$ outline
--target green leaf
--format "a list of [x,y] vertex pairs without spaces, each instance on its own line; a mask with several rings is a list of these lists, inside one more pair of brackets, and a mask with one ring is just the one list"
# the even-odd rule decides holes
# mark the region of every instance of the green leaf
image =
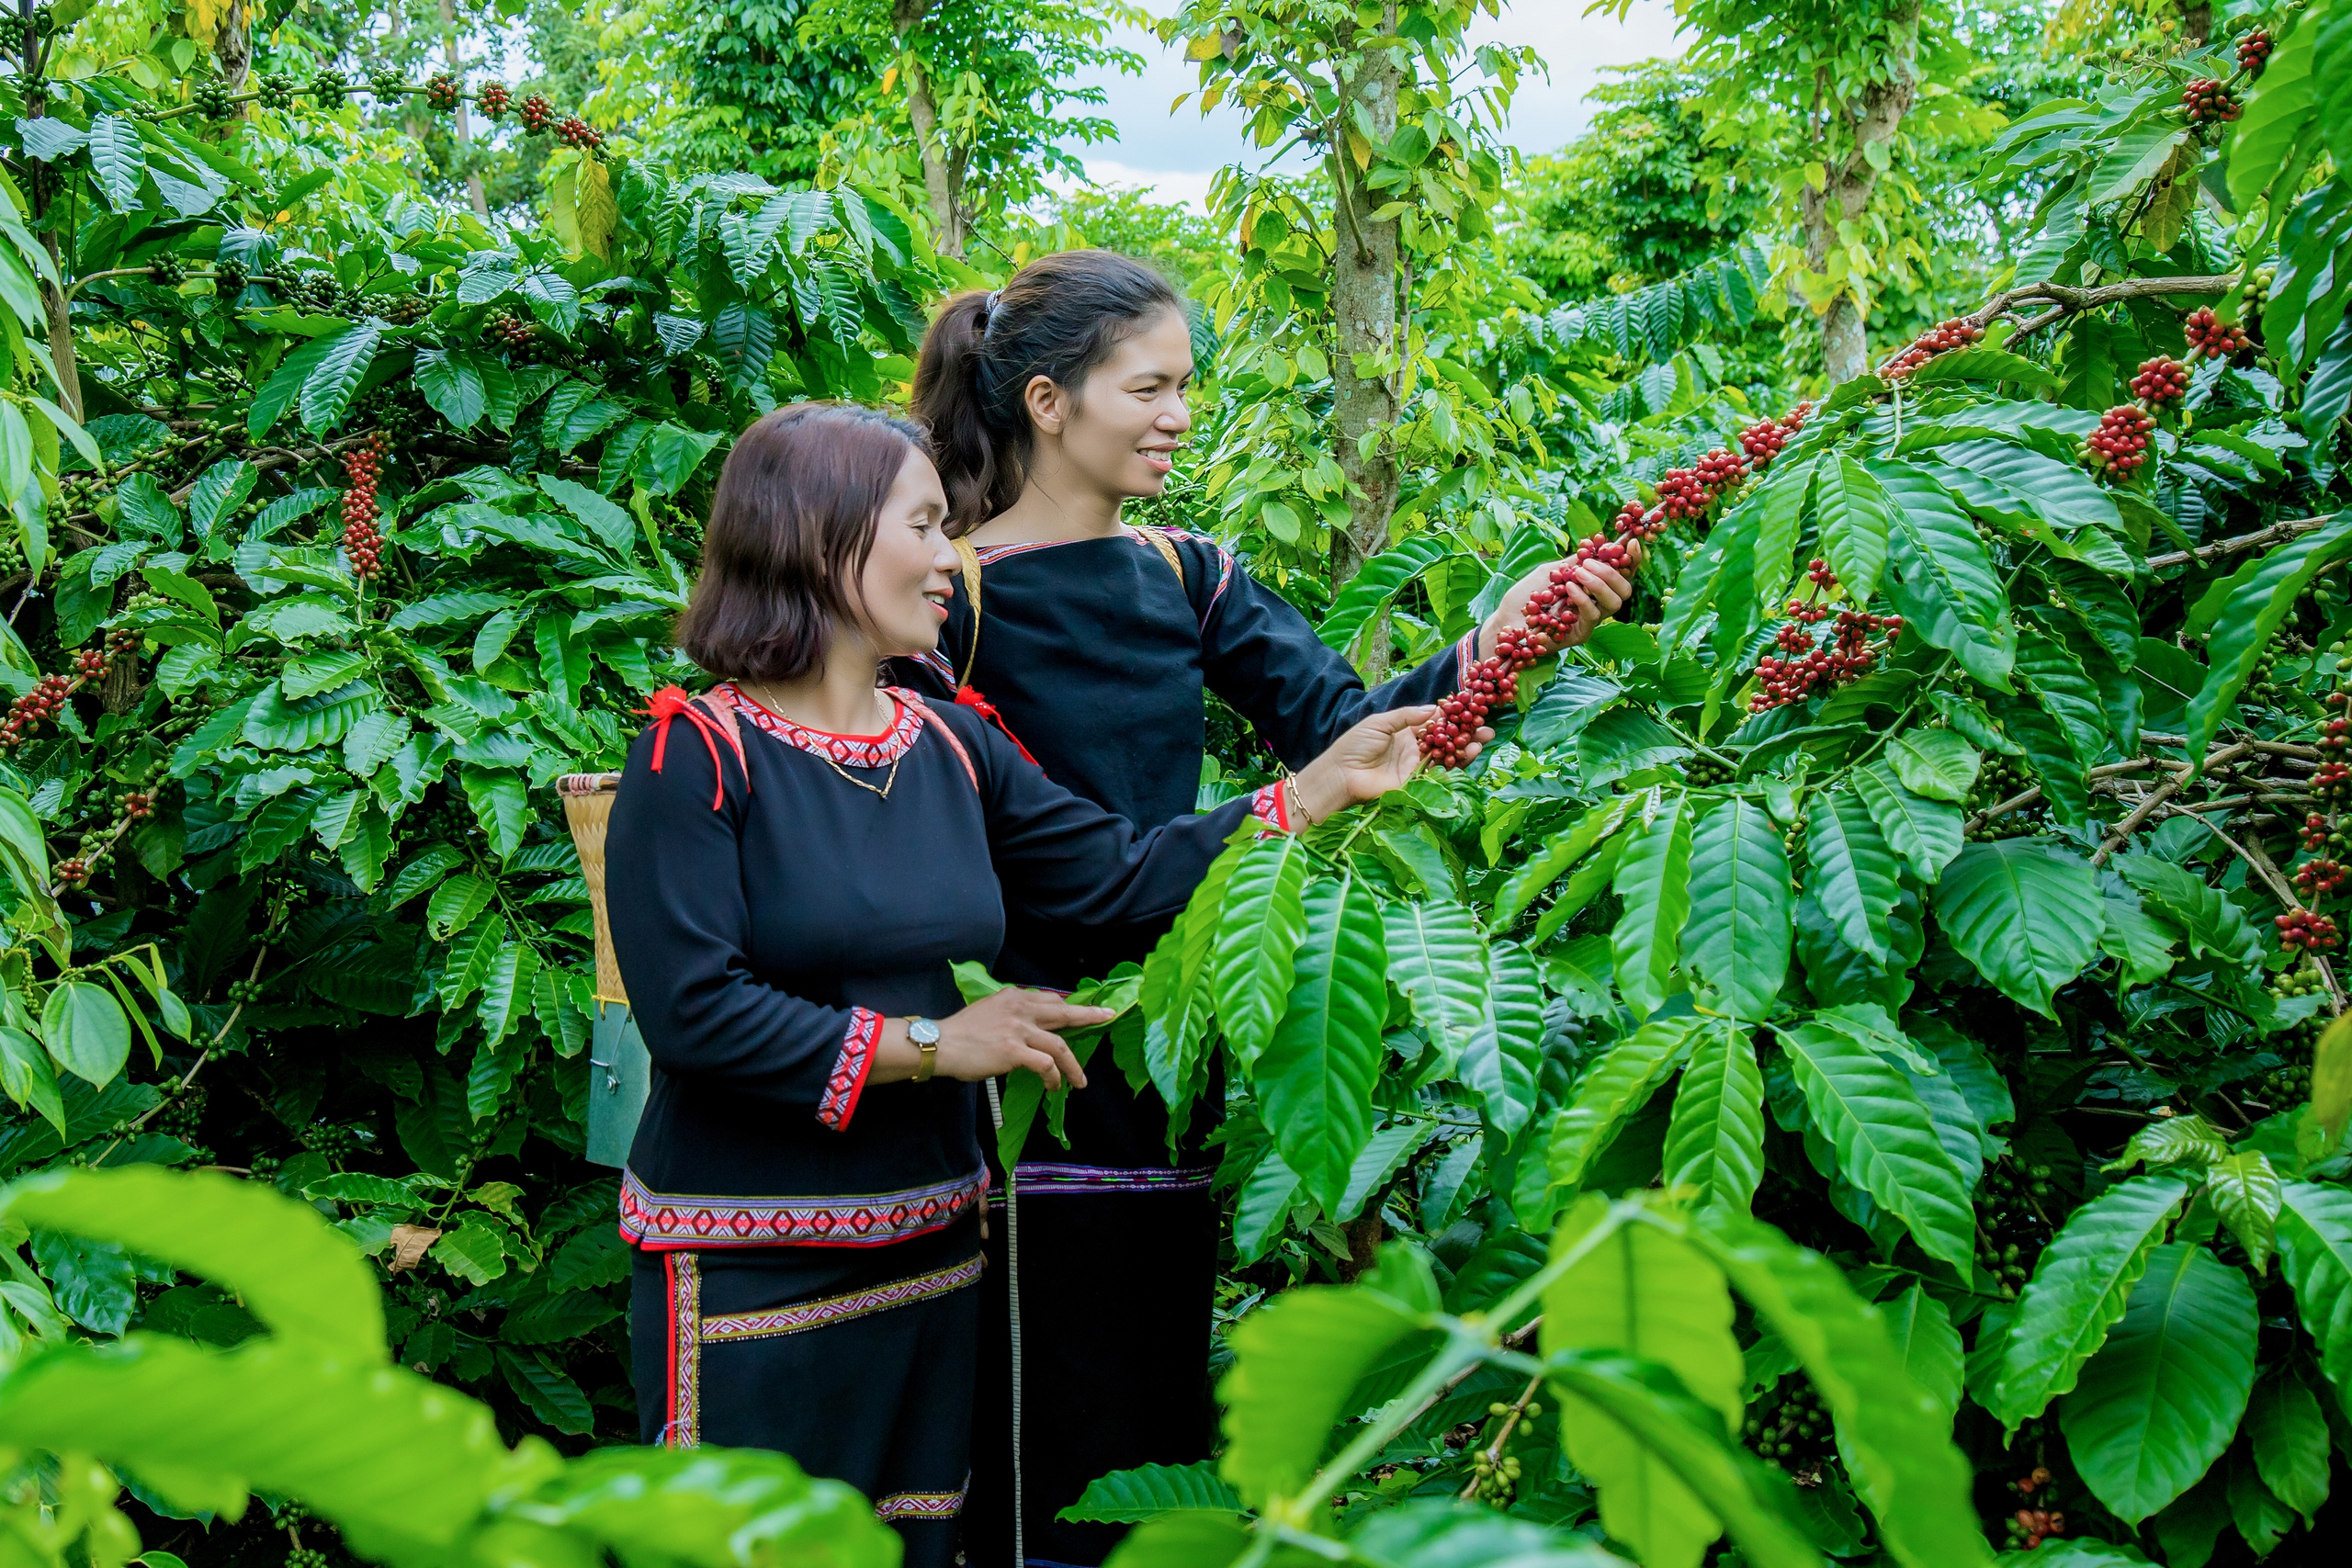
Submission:
[[51,989],[41,1014],[41,1033],[57,1065],[101,1089],[119,1076],[127,1063],[131,1039],[130,1025],[119,1002],[106,987],[82,981],[64,981]]
[[299,401],[303,426],[315,435],[336,426],[359,388],[380,344],[383,328],[377,321],[368,318],[333,335],[301,386]]
[[1858,792],[1841,789],[1815,801],[1808,812],[1806,886],[1834,922],[1846,943],[1878,964],[1885,963],[1890,950],[1889,914],[1901,896],[1894,852]]
[[1691,906],[1690,887],[1691,832],[1686,796],[1677,794],[1663,799],[1651,820],[1629,823],[1612,888],[1623,903],[1623,912],[1611,936],[1620,993],[1640,1016],[1655,1010],[1663,1003]]
[[1714,988],[1723,1009],[1744,1020],[1760,1021],[1770,1013],[1786,975],[1792,931],[1790,874],[1781,835],[1760,802],[1741,795],[1719,802],[1700,816],[1691,839],[1689,917],[1679,935],[1683,963]]
[[[1667,1367],[1693,1398],[1714,1413],[1722,1436],[1737,1431],[1745,1361],[1732,1329],[1734,1305],[1723,1274],[1712,1260],[1674,1235],[1634,1219],[1614,1224],[1544,1292],[1541,1344],[1547,1359],[1561,1352],[1617,1351]],[[1565,1448],[1579,1471],[1597,1484],[1602,1523],[1611,1536],[1634,1547],[1646,1564],[1695,1564],[1724,1527],[1654,1451],[1603,1411],[1564,1391],[1560,1417]],[[1606,1200],[1589,1195],[1564,1218],[1553,1238],[1551,1256],[1555,1261],[1576,1252],[1611,1212]]]
[[1091,1481],[1078,1501],[1056,1514],[1057,1518],[1072,1522],[1137,1523],[1183,1510],[1209,1510],[1238,1516],[1243,1510],[1242,1497],[1216,1475],[1210,1461],[1183,1465],[1149,1464],[1114,1472]]
[[1877,587],[1886,558],[1893,508],[1890,499],[1875,479],[1849,455],[1820,461],[1815,489],[1815,505],[1825,557],[1855,604],[1866,603]]
[[1906,730],[1890,739],[1885,753],[1902,784],[1926,798],[1958,804],[1965,802],[1974,784],[1981,761],[1980,754],[1954,731],[1939,728]]
[[1351,877],[1316,882],[1304,899],[1306,934],[1300,942],[1286,1009],[1253,1074],[1264,1118],[1286,1163],[1326,1212],[1337,1213],[1354,1160],[1373,1134],[1371,1098],[1382,1055],[1382,1028],[1385,1015],[1385,959],[1380,912],[1370,889]]
[[1298,1196],[1298,1177],[1282,1160],[1279,1152],[1269,1147],[1243,1182],[1235,1204],[1233,1230],[1236,1251],[1244,1265],[1256,1262],[1280,1236]]
[[1912,1381],[1932,1396],[1949,1422],[1958,1411],[1962,1391],[1963,1355],[1961,1337],[1944,1303],[1916,1282],[1892,1301],[1879,1307]]
[[2352,1418],[2352,1190],[2291,1179],[2282,1184],[2278,1234],[2284,1271],[2291,1284],[2304,1326],[2319,1348],[2321,1368],[2335,1391],[2340,1410]]
[[1229,1335],[1235,1360],[1218,1386],[1226,1443],[1219,1471],[1250,1506],[1263,1508],[1272,1499],[1295,1495],[1313,1474],[1356,1380],[1385,1352],[1420,1325],[1420,1318],[1385,1295],[1367,1290],[1312,1286],[1286,1291],[1240,1321]]
[[1296,836],[1284,835],[1259,841],[1245,852],[1226,885],[1210,969],[1219,1021],[1233,1050],[1245,1065],[1253,1061],[1272,1038],[1292,988],[1296,954],[1307,936],[1307,912],[1303,899],[1310,863],[1308,854]]
[[2245,1427],[2256,1465],[2263,1483],[2286,1506],[2302,1516],[2308,1529],[2330,1493],[2330,1434],[2318,1400],[2290,1366],[2273,1367],[2256,1386],[2246,1413]]
[[2206,679],[2188,704],[2185,745],[2189,757],[2201,757],[2260,659],[2264,649],[2292,610],[2297,599],[2323,570],[2352,552],[2352,509],[2334,516],[2325,526],[2273,548],[2213,583],[2190,611],[2185,629],[2190,635],[2208,631]]
[[2128,1525],[2135,1525],[2187,1491],[2225,1450],[2246,1406],[2254,1379],[2257,1315],[2254,1293],[2242,1270],[2220,1263],[2195,1245],[2174,1243],[2154,1249],[2120,1319],[2060,1408],[2060,1421],[2075,1467],[2097,1497]]
[[360,716],[380,705],[380,694],[368,682],[356,680],[331,691],[296,699],[287,699],[276,683],[265,687],[246,715],[242,735],[247,743],[267,750],[312,751],[340,741]]
[[1190,1098],[1209,1028],[1212,1006],[1210,964],[1227,884],[1249,847],[1246,842],[1230,845],[1216,857],[1184,910],[1147,958],[1140,1002],[1147,1018],[1145,1048],[1148,1071],[1166,1105],[1182,1108]]
[[1747,1213],[1764,1170],[1763,1080],[1748,1031],[1714,1022],[1701,1031],[1676,1092],[1664,1148],[1664,1180],[1668,1192],[1691,1188],[1694,1212],[1718,1207]]
[[2005,1340],[1985,1407],[2010,1430],[2042,1414],[2052,1399],[2075,1389],[2083,1366],[2102,1346],[2146,1268],[2153,1250],[2188,1194],[2188,1183],[2169,1175],[2126,1180],[2077,1209],[2046,1247],[2018,1302],[2014,1325]]
[[2021,1005],[2052,1018],[2052,998],[2058,988],[2074,979],[2098,954],[2105,906],[2088,865],[2033,838],[1967,845],[1945,870],[1934,894],[1937,918],[1951,945],[1991,984]]
[[1905,631],[1951,653],[1970,674],[1996,691],[2010,691],[2009,672],[2016,656],[2016,637],[2009,604],[1972,521],[1932,478],[1909,463],[1871,463],[1864,467],[1885,491],[1892,504],[1889,556],[1894,580],[1888,595],[1905,620]]
[[[211,465],[198,479],[188,500],[190,524],[198,539],[209,539],[218,524],[245,502],[260,474],[253,464],[238,459],[223,459]],[[181,581],[196,592],[182,599],[218,623],[218,612],[212,605],[210,593],[184,577]],[[162,591],[180,598],[185,592],[165,588]]]
[[1570,1349],[1547,1358],[1544,1371],[1558,1397],[1608,1418],[1652,1464],[1642,1474],[1670,1480],[1686,1497],[1696,1498],[1699,1517],[1682,1519],[1683,1530],[1675,1533],[1662,1497],[1628,1500],[1623,1516],[1661,1532],[1643,1557],[1647,1568],[1698,1568],[1706,1541],[1691,1542],[1692,1531],[1710,1525],[1727,1531],[1746,1562],[1758,1568],[1819,1568],[1820,1559],[1782,1517],[1788,1504],[1777,1478],[1755,1460],[1720,1437],[1718,1415],[1690,1396],[1666,1367],[1608,1351]]
[[1442,1066],[1433,1076],[1451,1077],[1485,1018],[1487,1003],[1485,955],[1479,932],[1467,908],[1448,897],[1391,903],[1383,913],[1390,978],[1407,997],[1420,1025],[1439,1052]]
[[1950,1414],[1908,1373],[1905,1355],[1891,1339],[1883,1313],[1862,1303],[1835,1262],[1794,1245],[1764,1223],[1718,1210],[1687,1226],[1689,1239],[1710,1254],[1761,1324],[1792,1349],[1835,1419],[1839,1444],[1889,1551],[1906,1568],[1973,1568],[1991,1562],[1973,1499],[1972,1468],[1951,1440]]
[[2238,1240],[2256,1272],[2266,1272],[2276,1243],[2276,1228],[2281,1204],[2281,1183],[2265,1154],[2249,1148],[2217,1159],[2210,1168],[2206,1195],[2217,1214]]
[[2018,682],[2036,699],[2063,737],[2075,761],[2085,767],[2098,764],[2107,751],[2109,721],[2098,689],[2073,651],[2033,621],[2021,619],[2016,674]]
[[1616,829],[1639,797],[1622,797],[1595,806],[1583,814],[1575,824],[1553,835],[1503,882],[1494,902],[1493,920],[1498,929],[1506,928],[1555,881],[1583,859],[1600,840]]
[[88,134],[87,149],[100,188],[116,213],[127,214],[138,209],[141,186],[148,171],[145,152],[135,123],[127,117],[108,112],[93,116]]
[[1480,1096],[1487,1122],[1506,1138],[1515,1138],[1535,1109],[1543,1056],[1544,997],[1540,974],[1527,952],[1516,943],[1496,942],[1487,954],[1487,979],[1480,1014],[1470,1034],[1460,1065],[1460,1081]]
[[502,1345],[495,1349],[496,1360],[509,1385],[535,1416],[559,1432],[582,1436],[594,1429],[594,1413],[587,1397],[569,1375],[537,1353],[514,1350]]
[[502,947],[483,976],[476,1015],[483,1032],[483,1049],[494,1048],[527,1012],[529,991],[537,968],[537,955],[526,944],[511,942]]
[[68,1123],[56,1071],[51,1056],[39,1040],[22,1029],[0,1026],[0,1087],[19,1108],[34,1110],[54,1128],[62,1144],[67,1136]]
[[628,512],[605,497],[576,482],[544,473],[534,476],[546,494],[592,531],[601,541],[619,555],[628,556],[636,536],[636,524]]
[[1925,1252],[1965,1270],[1972,1266],[1975,1221],[1964,1176],[1941,1141],[1931,1118],[1905,1076],[1849,1032],[1815,1021],[1781,1032],[1781,1040],[1815,1123],[1837,1151],[1839,1168],[1849,1180],[1903,1223]]
[[236,1295],[282,1342],[300,1342],[365,1366],[381,1366],[386,1360],[381,1292],[363,1257],[313,1210],[267,1186],[215,1174],[169,1172],[156,1166],[136,1165],[104,1170],[51,1170],[17,1181],[0,1192],[0,1213],[30,1226],[105,1241],[197,1275]]
[[2305,27],[2289,33],[2279,43],[2244,103],[2241,117],[2231,129],[2226,166],[2231,209],[2243,213],[2273,184],[2281,168],[2306,141],[2318,106],[2312,80],[2318,27]]
[[1851,786],[1896,853],[1904,858],[1922,882],[1933,882],[1963,845],[1963,823],[1962,811],[1946,803],[1929,801],[1900,784],[1883,762],[1851,774]]
[[2238,964],[2250,964],[2262,958],[2266,944],[2246,919],[2241,906],[2190,870],[2150,854],[2121,855],[2112,863],[2146,902],[2179,927],[2197,956],[2217,955]]
[[1642,1108],[1681,1063],[1702,1021],[1688,1015],[1652,1021],[1610,1047],[1578,1081],[1570,1099],[1555,1118],[1549,1134],[1547,1161],[1551,1184],[1575,1193],[1624,1122]]
[[1364,561],[1332,602],[1331,608],[1316,630],[1318,637],[1330,649],[1345,652],[1368,623],[1408,583],[1442,561],[1461,554],[1457,547],[1441,534],[1426,533],[1413,536],[1396,547]]
[[493,850],[503,859],[514,852],[531,818],[531,810],[523,779],[514,773],[466,764],[459,769],[463,789],[477,818],[490,837]]

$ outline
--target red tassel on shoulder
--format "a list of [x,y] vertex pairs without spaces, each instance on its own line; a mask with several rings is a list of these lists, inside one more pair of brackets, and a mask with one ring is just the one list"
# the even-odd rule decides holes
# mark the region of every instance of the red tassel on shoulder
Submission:
[[697,729],[711,757],[718,783],[711,809],[720,810],[724,798],[724,781],[718,745],[721,725],[693,697],[674,684],[653,693],[647,707],[638,711],[649,715],[657,728],[650,765],[652,773],[662,773],[671,721],[683,716]]
[[1043,772],[1042,767],[1012,730],[996,707],[969,684],[963,684],[956,693],[955,703],[971,708],[986,722],[992,723],[1012,741],[1023,758]]

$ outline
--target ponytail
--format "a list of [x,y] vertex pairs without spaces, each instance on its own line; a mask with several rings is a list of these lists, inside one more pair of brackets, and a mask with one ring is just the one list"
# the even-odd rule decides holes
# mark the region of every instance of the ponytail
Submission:
[[911,412],[932,433],[933,453],[949,503],[948,530],[961,536],[1012,505],[1021,492],[1034,437],[1023,394],[1038,375],[1073,392],[1119,343],[1143,330],[1164,310],[1183,310],[1182,299],[1162,276],[1141,262],[1102,249],[1044,255],[1021,269],[999,291],[959,294],[945,304],[923,338],[914,383]]

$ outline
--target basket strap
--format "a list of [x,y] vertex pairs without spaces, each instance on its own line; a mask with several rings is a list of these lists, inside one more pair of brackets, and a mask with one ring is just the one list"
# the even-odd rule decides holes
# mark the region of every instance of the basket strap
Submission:
[[1130,525],[1152,545],[1176,576],[1180,583],[1189,594],[1189,586],[1181,558],[1172,542],[1164,529],[1157,525],[1137,524]]
[[968,688],[977,657],[977,649],[979,638],[982,584],[982,569],[975,548],[966,537],[959,536],[951,541],[959,559],[961,573],[971,612],[971,628],[965,661],[957,681],[959,687]]

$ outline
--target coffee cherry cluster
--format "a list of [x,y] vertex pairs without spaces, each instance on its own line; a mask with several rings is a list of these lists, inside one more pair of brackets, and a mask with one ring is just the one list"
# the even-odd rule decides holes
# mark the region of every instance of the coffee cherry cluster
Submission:
[[1641,501],[1637,498],[1625,502],[1613,521],[1613,528],[1620,538],[1649,539],[1665,531],[1668,523],[1662,512],[1654,522]]
[[[1564,642],[1577,624],[1576,607],[1564,590],[1576,578],[1575,565],[1564,562],[1551,570],[1549,585],[1537,590],[1527,601],[1525,626],[1506,628],[1497,636],[1497,654],[1474,665],[1461,689],[1440,701],[1440,712],[1416,732],[1420,753],[1439,767],[1459,767],[1468,759],[1464,754],[1495,704],[1515,694],[1517,674],[1538,662]],[[1628,545],[1594,535],[1580,544],[1576,562],[1595,561],[1624,570],[1633,565]]]
[[535,342],[539,334],[537,323],[508,308],[501,307],[484,321],[483,326],[485,333],[510,349],[522,348]]
[[475,96],[475,105],[489,119],[495,120],[502,117],[512,102],[512,96],[508,88],[500,83],[492,83],[484,85]]
[[2046,805],[2040,802],[1976,826],[1975,819],[1996,807],[2035,787],[2040,782],[2038,774],[2019,760],[1996,753],[1987,753],[1962,809],[1969,825],[1964,831],[1966,840],[1983,842],[2030,835],[2040,829],[2046,816]]
[[2009,1489],[2030,1505],[2037,1492],[2043,1494],[2040,1506],[2020,1506],[2005,1520],[2011,1551],[2031,1551],[2046,1539],[2065,1534],[2065,1514],[2049,1507],[2047,1491],[2052,1477],[2046,1466],[2037,1466],[2030,1473],[2009,1483]]
[[453,111],[460,101],[462,91],[460,83],[447,72],[432,73],[424,83],[424,93],[428,104],[435,111],[446,113]]
[[576,114],[565,118],[556,126],[555,134],[565,144],[581,150],[593,152],[602,147],[605,138]]
[[235,979],[228,982],[224,988],[224,996],[229,1002],[238,1006],[256,1004],[261,998],[265,985],[257,979]]
[[216,294],[223,298],[232,299],[243,290],[250,281],[250,273],[243,264],[231,259],[221,259],[215,262],[213,269],[213,278]]
[[2352,767],[2341,761],[2329,761],[2321,764],[2306,782],[2306,790],[2313,799],[2337,807],[2352,802]]
[[2267,994],[2279,1000],[2289,1000],[2300,996],[2318,994],[2324,989],[2324,983],[2315,966],[2306,958],[2295,965],[2274,976],[2266,987]]
[[1984,327],[1956,317],[1931,328],[1884,363],[1880,369],[1881,378],[1889,380],[1901,379],[1938,355],[1965,347],[1981,341],[1984,335]]
[[2188,388],[2188,367],[2168,356],[2160,355],[2143,362],[2131,383],[2133,395],[2152,405],[2175,403],[2186,397]]
[[390,99],[403,95],[407,90],[406,74],[400,70],[389,67],[380,67],[370,73],[368,78],[370,91],[378,99]]
[[208,118],[218,120],[231,118],[237,112],[229,85],[218,78],[208,78],[196,84],[190,91],[190,101],[198,114]]
[[2276,277],[2276,266],[2265,265],[2256,269],[2240,288],[2241,319],[2251,320],[2258,317],[2266,304]]
[[289,1549],[285,1559],[285,1568],[331,1568],[331,1559],[322,1551],[310,1548],[297,1546]]
[[0,720],[0,746],[13,750],[30,738],[35,727],[44,721],[53,719],[84,681],[58,674],[43,675],[29,691],[14,701],[4,722]]
[[2259,77],[2275,48],[2274,39],[2267,28],[2257,28],[2248,32],[2238,43],[2236,55],[2240,67],[2252,76]]
[[2301,843],[2303,850],[2315,852],[2324,849],[2345,849],[2352,847],[2346,842],[2346,835],[2331,828],[2326,817],[2321,813],[2314,811],[2308,814],[2299,832]]
[[306,90],[315,98],[318,107],[332,110],[341,107],[349,89],[347,79],[340,72],[322,67],[314,74]]
[[197,1141],[208,1100],[207,1087],[199,1083],[178,1089],[175,1098],[165,1104],[149,1124],[158,1132],[192,1145]]
[[2302,948],[2307,953],[2317,953],[2334,951],[2340,943],[2340,933],[2335,921],[2306,908],[2297,908],[2277,917],[2274,921],[2282,949]]
[[2191,361],[2201,355],[2226,359],[2250,353],[2254,346],[2250,336],[2240,324],[2221,321],[2211,307],[2200,307],[2188,317],[2183,325],[2188,345]]
[[2352,869],[2334,858],[2322,858],[2307,862],[2294,871],[2292,879],[2295,886],[2308,901],[2314,902],[2338,893],[2352,880]]
[[1774,1469],[1797,1470],[1818,1464],[1833,1450],[1833,1421],[1815,1389],[1801,1379],[1784,1393],[1777,1390],[1761,1398],[1743,1425],[1745,1445]]
[[265,107],[282,111],[291,107],[298,88],[292,77],[287,73],[276,72],[263,72],[254,80],[259,101]]
[[343,501],[344,529],[342,542],[355,575],[365,581],[379,571],[382,537],[379,523],[378,489],[390,442],[380,432],[347,449],[343,456],[344,468],[352,483]]
[[1736,770],[1731,764],[1704,756],[1697,756],[1683,764],[1684,778],[1690,788],[1702,789],[1730,783],[1736,776]]
[[[1490,1438],[1476,1446],[1473,1465],[1476,1497],[1496,1506],[1507,1506],[1513,1499],[1522,1473],[1521,1461],[1506,1450],[1498,1458],[1493,1454],[1494,1441]],[[1488,1415],[1500,1431],[1500,1423],[1508,1419],[1512,1406],[1498,1401],[1490,1404]],[[1541,1404],[1530,1403],[1523,1413],[1522,1423],[1531,1422],[1543,1413]],[[1524,1427],[1514,1427],[1514,1434]]]
[[[1759,689],[1749,697],[1749,711],[1758,713],[1798,703],[1871,673],[1901,637],[1903,622],[1899,615],[1882,615],[1841,608],[1836,612],[1827,645],[1817,644],[1810,627],[1831,615],[1827,605],[1789,602],[1773,644],[1784,657],[1768,655],[1759,660],[1755,672]],[[1821,559],[1810,563],[1814,581],[1834,586],[1836,581]]]
[[519,118],[526,134],[537,135],[546,133],[554,122],[555,112],[551,104],[543,95],[533,94],[523,100],[519,107]]
[[2099,425],[2085,441],[2085,451],[2094,469],[2103,469],[2112,479],[2126,480],[2146,463],[2154,421],[2144,412],[2133,405],[2119,405],[2103,413]]
[[1987,1167],[1973,1202],[1978,1217],[1974,1259],[1981,1269],[1993,1279],[2002,1298],[2013,1300],[2027,1283],[2052,1232],[2050,1216],[2057,1197],[2051,1167],[2044,1164],[2018,1165],[2006,1157]]
[[2192,126],[2236,120],[2244,111],[2235,96],[2218,79],[2201,78],[2189,82],[2180,98],[2187,108],[2188,123]]
[[1778,420],[1760,421],[1746,428],[1739,436],[1741,448],[1753,472],[1761,474],[1802,427],[1812,411],[1812,403],[1801,401]]
[[298,1137],[305,1148],[333,1162],[345,1161],[374,1142],[374,1134],[363,1125],[356,1123],[340,1124],[319,1121],[298,1130]]

